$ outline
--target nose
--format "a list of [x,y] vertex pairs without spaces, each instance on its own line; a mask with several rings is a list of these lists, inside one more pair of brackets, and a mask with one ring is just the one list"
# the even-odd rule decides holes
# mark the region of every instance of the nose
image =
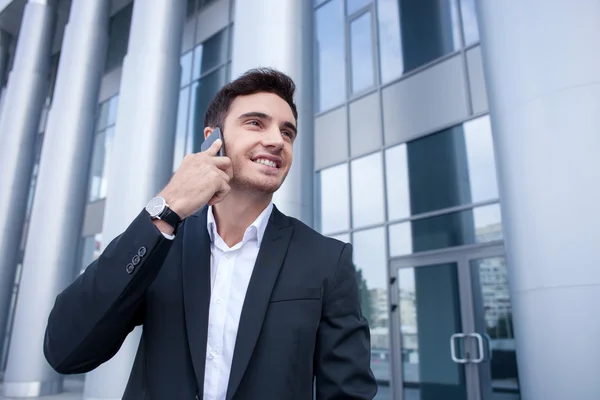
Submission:
[[275,125],[274,125],[264,132],[262,143],[264,147],[273,149],[278,151],[282,149],[285,143],[279,128]]

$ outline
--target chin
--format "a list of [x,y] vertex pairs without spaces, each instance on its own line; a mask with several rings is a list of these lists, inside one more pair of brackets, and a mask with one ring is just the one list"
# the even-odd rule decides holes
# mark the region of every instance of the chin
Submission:
[[248,191],[267,194],[272,194],[278,190],[284,181],[273,177],[271,179],[257,178],[244,177],[241,179],[235,179],[235,182],[232,182],[235,187]]

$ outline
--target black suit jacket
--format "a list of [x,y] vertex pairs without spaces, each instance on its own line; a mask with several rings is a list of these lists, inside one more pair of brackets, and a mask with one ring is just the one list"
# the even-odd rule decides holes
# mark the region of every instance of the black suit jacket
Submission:
[[[207,207],[183,222],[173,242],[164,238],[145,211],[141,212],[124,233],[111,242],[95,262],[58,296],[49,317],[44,344],[44,353],[51,366],[61,374],[87,373],[113,357],[129,333],[138,325],[143,325],[142,337],[123,399],[202,399],[210,292],[210,240],[206,225]],[[347,399],[373,399],[378,388],[370,368],[370,337],[367,323],[361,314],[351,246],[321,235],[295,219],[285,216],[274,207],[263,238],[242,309],[227,394],[227,400],[259,400],[312,399],[314,378],[316,398],[320,400]]]

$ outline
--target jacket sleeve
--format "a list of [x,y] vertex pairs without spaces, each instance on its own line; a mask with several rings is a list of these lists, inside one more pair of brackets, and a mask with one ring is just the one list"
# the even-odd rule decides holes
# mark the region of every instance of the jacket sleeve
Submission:
[[341,253],[335,273],[325,284],[323,312],[317,335],[317,344],[315,354],[316,400],[332,400],[336,399],[355,400],[362,400],[373,399],[377,392],[377,384],[370,367],[370,333],[368,323],[361,313],[355,269],[352,260],[352,248],[350,244],[346,244]]
[[87,373],[112,358],[117,352],[130,332],[138,325],[143,323],[145,293],[157,275],[174,241],[165,238],[152,222],[144,209],[124,232],[110,243],[97,260],[90,264],[86,270],[57,297],[48,319],[43,346],[46,359],[55,370],[62,374]]

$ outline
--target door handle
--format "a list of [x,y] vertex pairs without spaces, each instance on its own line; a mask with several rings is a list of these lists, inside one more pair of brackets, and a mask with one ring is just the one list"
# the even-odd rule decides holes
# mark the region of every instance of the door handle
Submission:
[[467,335],[476,339],[478,347],[478,357],[471,360],[469,360],[473,363],[480,363],[484,360],[485,356],[484,352],[483,339],[482,335],[478,333],[471,333]]
[[452,335],[451,334],[450,341],[451,357],[454,362],[457,363],[461,364],[465,364],[469,361],[465,359],[457,357],[456,352],[455,340],[461,338],[461,339],[466,337],[469,335],[462,333],[456,333]]

